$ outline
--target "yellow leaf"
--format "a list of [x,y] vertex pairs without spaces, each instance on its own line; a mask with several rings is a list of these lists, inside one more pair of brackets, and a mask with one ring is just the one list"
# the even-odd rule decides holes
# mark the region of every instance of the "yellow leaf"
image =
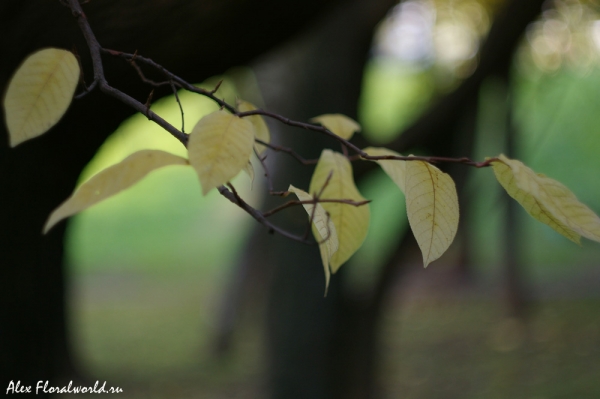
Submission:
[[[252,124],[254,128],[255,138],[267,143],[270,143],[270,132],[267,125],[264,120],[262,116],[258,115],[251,116],[243,118],[248,119]],[[240,112],[252,111],[257,109],[254,105],[246,101],[238,99],[237,102],[237,107]],[[265,151],[267,147],[259,143],[254,144],[256,151],[259,155]]]
[[355,132],[359,132],[361,129],[360,125],[352,119],[344,115],[340,114],[326,114],[319,116],[315,117],[310,120],[311,122],[318,123],[325,127],[332,132],[338,136],[344,139],[348,140],[352,137]]
[[53,48],[48,48],[34,53],[27,58],[17,70],[9,83],[4,100],[5,117],[8,130],[11,148],[25,141],[43,134],[56,124],[66,112],[72,100],[80,75],[80,70],[78,62],[74,55],[69,51]]
[[[315,208],[315,204],[303,204],[304,207],[310,218],[312,215],[313,233],[315,238],[319,243],[319,247],[325,274],[326,282],[326,293],[330,278],[330,268],[329,264],[332,257],[338,249],[339,245],[337,233],[334,224],[327,214],[321,203],[317,203]],[[300,201],[312,201],[314,198],[304,191],[295,187],[290,184],[288,191],[295,193]]]
[[227,112],[223,110],[219,110],[204,117],[197,123],[190,135],[188,145],[189,161],[196,171],[199,177],[204,195],[214,188],[226,183],[238,174],[241,170],[245,168],[251,156],[254,139],[254,128],[250,122]]
[[172,165],[187,165],[188,161],[181,157],[159,150],[142,150],[131,155],[120,162],[103,170],[85,182],[62,204],[52,212],[44,227],[44,234],[52,228],[56,223],[85,209],[130,187],[139,181],[149,173],[161,167]]
[[539,190],[536,195],[553,213],[557,218],[574,232],[593,241],[600,242],[600,218],[588,207],[579,201],[577,198],[569,189],[559,182],[543,175],[538,175],[538,185],[533,185],[534,189]]
[[[495,175],[498,181],[510,196],[516,200],[533,218],[549,226],[559,233],[578,244],[580,243],[580,235],[575,233],[567,226],[554,216],[550,210],[537,198],[533,194],[527,190],[520,188],[527,185],[523,181],[519,186],[515,177],[515,171],[511,165],[520,171],[521,180],[534,180],[538,176],[528,168],[524,169],[518,164],[524,165],[518,161],[509,159],[501,155],[502,162],[498,161],[492,163],[492,167]],[[526,169],[532,174],[528,178]]]
[[427,162],[419,161],[406,161],[406,171],[405,188],[406,206],[409,222],[414,235],[421,250],[425,268],[431,262],[437,259],[446,251],[453,241],[458,228],[459,216],[459,210],[458,199],[454,182],[450,176]]
[[[406,166],[406,161],[396,160],[375,160],[385,172],[401,190],[404,194],[405,190]],[[375,156],[400,156],[402,155],[386,148],[371,147],[363,149],[368,155]]]
[[[458,229],[459,215],[458,199],[455,186],[451,177],[429,163],[421,161],[381,160],[375,160],[405,195],[407,213],[411,228],[423,255],[424,266],[437,259],[444,253],[451,244]],[[402,155],[385,148],[370,147],[363,150],[372,156],[400,156]]]
[[532,217],[548,225],[561,234],[579,244],[581,236],[600,242],[600,218],[589,208],[577,200],[576,196],[567,188],[557,181],[536,173],[519,161],[500,155],[499,160],[491,163],[497,179],[511,197],[516,199]]
[[[335,226],[339,242],[339,249],[330,260],[330,266],[333,273],[355,253],[362,244],[368,231],[370,214],[368,205],[358,206],[340,203],[326,202],[321,204],[330,215],[331,220]],[[328,150],[323,150],[321,156],[313,174],[310,185],[310,192],[313,196],[320,193],[331,172],[331,178],[319,198],[324,199],[341,199],[357,201],[365,200],[360,194],[355,186],[350,162],[341,154]]]

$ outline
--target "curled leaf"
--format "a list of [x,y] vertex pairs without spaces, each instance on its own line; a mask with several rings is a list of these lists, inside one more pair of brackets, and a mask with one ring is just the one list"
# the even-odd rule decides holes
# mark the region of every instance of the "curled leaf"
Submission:
[[[355,253],[362,244],[368,232],[370,214],[368,205],[358,206],[335,202],[323,202],[322,206],[330,215],[331,220],[335,226],[339,242],[339,250],[331,257],[330,266],[333,273]],[[358,191],[354,183],[351,164],[344,155],[329,150],[323,150],[312,177],[310,185],[310,192],[313,196],[320,193],[319,199],[333,199],[359,201],[365,200]]]
[[[254,115],[243,118],[249,120],[252,124],[254,128],[255,138],[260,140],[266,143],[270,143],[270,132],[268,127],[266,123],[261,115]],[[243,100],[237,99],[237,107],[240,112],[252,111],[258,109],[254,105],[249,102]],[[259,143],[254,143],[254,147],[259,155],[263,153],[267,147]]]
[[202,187],[203,194],[206,195],[211,189],[226,183],[246,167],[251,155],[254,138],[254,128],[250,122],[229,113],[223,110],[219,110],[203,117],[196,125],[190,135],[188,144],[189,162],[198,174]]
[[344,139],[348,140],[352,137],[355,132],[359,132],[361,129],[360,125],[352,119],[342,114],[325,114],[313,118],[309,121],[320,124],[338,136]]
[[[312,216],[313,232],[315,238],[319,243],[319,247],[325,274],[326,282],[326,293],[330,278],[330,261],[332,257],[338,249],[339,245],[336,229],[334,224],[321,204],[302,204],[310,218]],[[295,193],[300,201],[311,201],[315,199],[306,192],[291,185],[290,184],[288,191]]]
[[73,215],[132,186],[143,178],[149,173],[161,167],[172,165],[187,165],[188,161],[181,157],[159,150],[143,150],[130,155],[122,161],[101,171],[82,184],[68,199],[52,212],[45,225],[43,232],[47,232],[57,223],[63,219]]
[[36,52],[30,55],[17,70],[9,83],[4,100],[5,118],[9,134],[10,146],[13,147],[25,141],[45,133],[59,121],[69,107],[79,79],[80,71],[78,61],[72,53],[63,49],[47,48]]
[[538,221],[548,225],[556,231],[571,240],[579,244],[582,236],[600,243],[600,218],[589,208],[578,200],[574,194],[566,187],[557,181],[535,172],[517,160],[510,159],[501,154],[498,161],[492,162],[492,166],[497,179],[511,197],[518,201],[529,214]]
[[[394,182],[401,190],[404,194],[405,190],[404,185],[405,185],[406,173],[406,161],[396,160],[383,160],[376,160],[376,161],[384,171]],[[401,154],[385,148],[369,147],[362,150],[372,156],[401,156]]]
[[411,228],[423,255],[424,266],[437,259],[445,252],[452,243],[458,229],[459,217],[459,211],[458,198],[455,185],[451,177],[434,166],[426,162],[420,161],[404,161],[406,166],[405,192],[407,213]]

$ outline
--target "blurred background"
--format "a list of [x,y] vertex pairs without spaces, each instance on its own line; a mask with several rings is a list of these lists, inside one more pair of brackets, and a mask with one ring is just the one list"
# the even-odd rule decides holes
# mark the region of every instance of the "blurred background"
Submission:
[[[600,244],[584,240],[581,248],[528,216],[522,209],[512,207],[490,171],[461,169],[457,178],[461,191],[461,233],[448,253],[424,270],[413,245],[398,243],[408,229],[402,194],[380,170],[357,171],[361,194],[372,200],[370,233],[363,247],[344,268],[344,276],[334,276],[332,298],[320,298],[324,280],[317,267],[312,267],[314,289],[305,292],[299,279],[294,290],[301,299],[325,307],[341,293],[359,304],[371,301],[385,285],[385,294],[377,303],[373,355],[365,358],[374,370],[369,390],[377,398],[600,398]],[[127,398],[267,398],[273,386],[274,333],[268,331],[277,311],[271,304],[278,273],[262,259],[248,266],[249,246],[259,247],[255,236],[269,236],[250,217],[214,192],[202,197],[197,179],[188,168],[171,167],[155,172],[133,188],[78,215],[69,224],[67,235],[69,324],[77,364],[85,374],[123,388]],[[483,65],[482,45],[506,2],[499,0],[407,0],[395,6],[377,23],[360,82],[356,112],[364,132],[356,140],[383,146],[401,144],[403,132],[410,132],[436,103],[448,101],[469,110],[452,129],[472,138],[459,151],[478,160],[504,152],[566,185],[595,212],[600,214],[600,96],[600,5],[594,1],[564,0],[548,2],[520,39],[507,66],[480,78],[469,99],[451,96],[463,89]],[[289,111],[286,98],[296,93],[282,83],[290,74],[303,81],[293,66],[305,61],[320,66],[311,46],[327,28],[316,27],[314,31],[246,66],[235,67],[201,84],[209,89],[223,79],[218,95],[234,102],[237,95],[267,109]],[[123,122],[83,172],[81,181],[137,150],[154,147],[185,155],[182,145],[138,114]],[[259,163],[254,181],[242,173],[233,184],[251,204],[264,208],[266,187]],[[187,129],[218,106],[201,97],[180,92]],[[182,123],[179,109],[172,95],[154,102],[152,109],[176,126]],[[405,151],[430,154],[437,147],[408,140]],[[285,144],[289,133],[270,121],[274,143]],[[284,169],[294,185],[297,174],[309,174],[305,166]],[[302,229],[302,211],[291,210],[296,228]],[[268,153],[274,169],[286,155]],[[315,96],[326,96],[327,87],[317,86]],[[298,247],[297,251],[317,252],[316,247]],[[294,259],[283,259],[275,267],[283,268]],[[330,18],[323,26],[336,25]],[[333,108],[323,112],[346,112]]]

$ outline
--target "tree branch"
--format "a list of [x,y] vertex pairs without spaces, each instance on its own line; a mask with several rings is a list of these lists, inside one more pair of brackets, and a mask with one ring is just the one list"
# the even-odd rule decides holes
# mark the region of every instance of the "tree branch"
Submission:
[[147,110],[144,104],[141,103],[128,95],[109,85],[105,78],[101,56],[101,47],[95,36],[83,11],[82,10],[78,0],[67,0],[73,14],[76,18],[90,51],[94,74],[94,81],[91,85],[97,84],[101,91],[119,100],[137,111],[146,115],[148,119],[153,121],[170,133],[176,138],[185,146],[187,145],[188,136],[177,129],[151,110]]
[[[102,91],[141,113],[171,134],[187,147],[188,135],[184,133],[184,111],[177,92],[178,88],[190,91],[209,98],[228,111],[240,118],[257,115],[271,118],[287,125],[317,132],[333,138],[341,144],[344,155],[351,161],[362,160],[386,160],[423,161],[431,163],[447,162],[461,164],[478,168],[488,166],[495,158],[480,162],[473,161],[467,158],[430,157],[416,156],[371,156],[354,144],[338,136],[324,126],[293,120],[278,114],[260,109],[239,113],[234,106],[217,97],[216,93],[220,86],[220,81],[212,91],[194,86],[149,58],[144,57],[136,53],[131,54],[102,48],[95,36],[78,0],[65,0],[75,17],[89,48],[94,72],[93,82],[79,97],[85,95],[97,86]],[[150,86],[157,87],[169,85],[173,91],[181,113],[182,127],[180,131],[149,108],[151,96],[145,105],[125,93],[113,87],[107,82],[104,72],[102,58],[102,53],[124,59],[136,70],[141,80]],[[357,206],[365,205],[371,201],[355,201],[347,199],[319,199],[330,178],[331,173],[319,193],[315,193],[312,201],[290,201],[269,211],[261,212],[248,204],[240,197],[233,186],[229,184],[229,189],[223,186],[218,187],[219,193],[245,211],[256,220],[267,227],[270,232],[276,232],[295,241],[315,244],[307,239],[308,235],[298,236],[276,226],[269,222],[266,218],[280,211],[296,205],[311,204],[322,202],[334,202]],[[290,148],[278,146],[256,139],[257,142],[275,151],[287,153],[305,166],[315,164],[319,161],[305,159]],[[158,82],[146,77],[137,62],[142,63],[155,69],[166,77],[166,81]],[[259,157],[269,184],[269,194],[285,196],[287,192],[274,192],[264,158]],[[349,155],[348,150],[354,151],[355,155]],[[314,216],[309,217],[309,227]]]

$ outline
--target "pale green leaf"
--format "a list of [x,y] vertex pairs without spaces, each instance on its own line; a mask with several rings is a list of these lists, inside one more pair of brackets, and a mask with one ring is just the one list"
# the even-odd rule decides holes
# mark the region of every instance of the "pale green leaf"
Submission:
[[[251,116],[243,118],[248,119],[253,125],[256,138],[266,143],[270,143],[270,132],[268,127],[262,116],[258,115]],[[252,111],[258,109],[254,105],[246,101],[238,99],[237,104],[238,111],[243,112]],[[259,155],[265,151],[267,147],[259,143],[255,143],[254,146],[256,151]]]
[[85,182],[62,204],[52,212],[44,227],[44,234],[48,231],[58,222],[81,211],[130,187],[142,179],[149,173],[161,167],[172,165],[188,165],[188,161],[181,157],[159,150],[142,150],[131,155],[120,162],[103,170]]
[[491,163],[497,179],[511,197],[515,198],[531,216],[552,228],[569,239],[579,244],[581,236],[600,242],[600,218],[589,208],[577,200],[576,196],[567,188],[557,181],[536,173],[519,161],[500,155],[499,160]]
[[525,186],[525,182],[518,185],[515,176],[515,172],[511,166],[515,166],[517,170],[520,169],[521,180],[530,180],[536,178],[535,172],[531,171],[532,176],[526,177],[527,173],[520,168],[517,160],[510,160],[502,155],[500,156],[501,161],[496,161],[491,163],[495,175],[498,181],[510,196],[516,200],[533,218],[549,226],[559,233],[576,243],[580,245],[580,235],[573,232],[569,227],[565,225],[557,218],[553,214],[543,203],[530,192],[521,188],[520,186]]
[[4,99],[5,118],[8,130],[11,148],[25,141],[43,134],[56,124],[66,112],[72,100],[80,75],[80,69],[76,57],[69,51],[53,48],[49,48],[32,53],[17,70],[9,83]]
[[247,174],[251,181],[252,184],[254,181],[255,175],[254,168],[251,162],[249,161],[246,165],[243,170]]
[[[322,204],[323,208],[328,212],[337,232],[340,247],[330,260],[330,266],[333,273],[354,254],[362,244],[368,231],[370,214],[368,205],[356,206],[341,203],[327,202]],[[329,181],[319,198],[324,199],[334,199],[358,201],[364,200],[356,188],[353,177],[351,164],[344,155],[328,150],[323,150],[321,156],[313,174],[310,185],[310,194],[314,196],[320,193],[328,177],[332,173]]]
[[251,122],[238,117],[223,110],[219,110],[204,117],[197,123],[190,135],[188,145],[189,161],[198,174],[204,196],[212,189],[226,183],[235,177],[241,170],[245,168],[251,156],[254,139],[254,129]]
[[352,119],[342,114],[325,114],[313,118],[309,121],[320,124],[338,136],[344,139],[348,140],[352,137],[355,132],[359,132],[361,129],[360,125]]
[[411,228],[422,253],[425,268],[431,262],[439,258],[450,246],[457,232],[459,220],[459,210],[458,199],[455,184],[450,176],[429,163],[421,161],[406,161],[405,168],[406,173],[405,186],[406,207],[409,221]]
[[[332,257],[338,249],[339,243],[336,229],[334,224],[327,214],[321,203],[317,203],[315,208],[315,204],[303,204],[304,207],[310,218],[312,215],[313,232],[315,238],[319,243],[319,247],[325,274],[326,282],[326,293],[330,278],[330,261]],[[288,191],[295,193],[300,201],[311,201],[315,199],[312,196],[302,190],[290,185]]]
[[[396,160],[375,160],[385,172],[402,191],[405,192],[406,166],[406,161]],[[374,156],[400,156],[402,155],[386,148],[369,147],[362,150],[369,155]]]

